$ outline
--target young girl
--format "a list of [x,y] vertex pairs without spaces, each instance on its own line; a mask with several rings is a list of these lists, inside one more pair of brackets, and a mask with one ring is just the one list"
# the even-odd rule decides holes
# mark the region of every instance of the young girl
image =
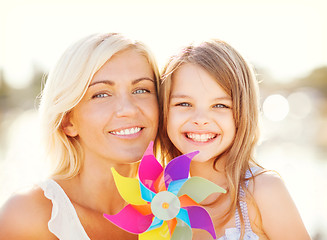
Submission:
[[[213,219],[217,235],[219,240],[253,239],[290,240],[302,240],[310,239],[297,210],[282,180],[275,174],[266,171],[256,163],[253,157],[254,148],[258,139],[258,106],[257,83],[252,70],[239,53],[225,42],[217,40],[210,40],[197,45],[190,45],[171,58],[163,70],[162,83],[160,90],[159,100],[163,116],[160,136],[163,143],[162,150],[165,158],[170,160],[179,155],[197,150],[201,151],[192,161],[190,171],[191,175],[204,177],[227,189],[227,194],[212,195],[203,202]],[[206,231],[194,231],[194,239],[212,239]]]
[[141,43],[127,38],[120,34],[96,34],[82,39],[67,49],[53,70],[49,74],[42,96],[40,110],[47,155],[54,164],[52,176],[37,187],[23,194],[13,196],[0,212],[0,239],[45,239],[76,240],[137,239],[136,235],[130,234],[112,224],[103,217],[103,213],[116,214],[125,204],[117,190],[110,170],[112,166],[125,176],[134,176],[133,163],[140,160],[150,141],[154,140],[157,134],[158,118],[157,85],[159,76],[155,60],[147,48]]

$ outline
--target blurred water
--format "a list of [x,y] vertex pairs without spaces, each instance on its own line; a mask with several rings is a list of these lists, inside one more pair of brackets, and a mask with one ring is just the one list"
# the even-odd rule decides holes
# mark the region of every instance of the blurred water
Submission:
[[0,207],[6,199],[15,191],[19,191],[40,181],[46,177],[47,173],[47,165],[41,158],[40,144],[38,136],[39,136],[39,131],[37,114],[35,110],[28,110],[20,114],[6,125],[2,126],[1,133],[7,136],[6,152],[2,148],[2,159],[0,159],[0,180],[1,184],[0,191]]
[[327,191],[327,179],[326,175],[327,171],[327,157],[320,150],[313,147],[297,145],[289,142],[279,143],[270,143],[272,142],[259,146],[257,155],[260,163],[266,168],[271,170],[275,170],[281,175],[301,215],[305,225],[313,238],[318,232],[323,239],[327,239]]
[[[278,171],[284,180],[299,210],[305,224],[311,236],[315,239],[327,239],[327,179],[326,175],[327,171],[327,152],[311,143],[312,140],[311,131],[306,132],[301,122],[297,125],[290,119],[284,121],[274,123],[264,119],[263,124],[264,128],[262,141],[257,150],[256,157],[259,162],[266,168]],[[1,184],[0,191],[0,207],[13,192],[40,181],[47,176],[47,167],[41,156],[38,137],[38,125],[37,114],[35,110],[30,110],[21,113],[7,126],[2,128],[2,134],[7,133],[8,139],[7,152],[0,148],[0,180]],[[300,134],[295,134],[301,129]],[[310,126],[312,131],[315,127]]]

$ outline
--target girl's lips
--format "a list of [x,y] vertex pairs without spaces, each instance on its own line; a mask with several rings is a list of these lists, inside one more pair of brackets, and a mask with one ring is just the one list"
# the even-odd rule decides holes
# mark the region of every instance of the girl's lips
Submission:
[[193,142],[204,143],[209,142],[216,138],[218,135],[219,134],[209,132],[205,133],[198,133],[190,132],[186,132],[185,135],[186,138],[193,141]]
[[137,134],[145,128],[142,127],[132,127],[128,128],[118,129],[116,130],[108,132],[113,135],[125,137],[123,136],[131,136]]

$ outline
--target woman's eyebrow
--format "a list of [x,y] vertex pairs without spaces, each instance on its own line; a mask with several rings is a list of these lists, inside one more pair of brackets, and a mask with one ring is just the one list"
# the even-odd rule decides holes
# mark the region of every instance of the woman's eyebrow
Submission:
[[[110,80],[101,80],[94,82],[89,85],[89,87],[93,86],[97,84],[106,84],[112,86],[116,85],[115,84],[115,82]],[[144,80],[150,81],[154,83],[156,82],[151,78],[147,77],[142,77],[137,79],[136,79],[132,81],[132,85],[134,85],[142,81],[146,81]]]
[[100,84],[106,84],[112,86],[116,84],[112,81],[108,80],[100,80],[95,82],[94,82],[89,85],[88,87],[95,86],[93,85]]
[[139,78],[135,80],[132,81],[133,86],[134,85],[142,81],[143,81],[147,80],[152,82],[155,83],[155,82],[152,78],[146,77],[143,77]]

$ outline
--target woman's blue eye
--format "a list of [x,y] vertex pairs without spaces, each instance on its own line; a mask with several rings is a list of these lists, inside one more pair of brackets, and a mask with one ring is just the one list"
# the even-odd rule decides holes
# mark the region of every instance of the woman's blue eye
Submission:
[[144,89],[140,89],[136,90],[132,93],[135,94],[139,94],[148,93],[151,91]]
[[95,94],[95,95],[91,97],[93,98],[102,98],[110,96],[109,94],[105,93],[100,93],[99,94]]

